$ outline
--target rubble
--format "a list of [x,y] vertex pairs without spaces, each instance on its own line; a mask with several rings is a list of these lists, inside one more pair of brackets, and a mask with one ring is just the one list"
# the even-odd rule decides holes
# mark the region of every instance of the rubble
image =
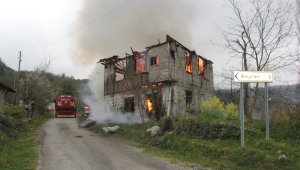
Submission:
[[103,127],[102,129],[105,133],[109,133],[117,131],[120,127],[117,125],[116,126],[108,127]]
[[161,133],[161,130],[159,126],[153,126],[153,127],[146,130],[146,132],[151,134],[151,136],[156,136],[156,135]]
[[279,161],[287,161],[287,156],[283,154],[284,155],[280,155],[278,158]]
[[88,127],[94,124],[95,122],[96,124],[96,120],[88,119],[86,119],[86,120],[80,123],[79,126],[79,127],[84,128]]

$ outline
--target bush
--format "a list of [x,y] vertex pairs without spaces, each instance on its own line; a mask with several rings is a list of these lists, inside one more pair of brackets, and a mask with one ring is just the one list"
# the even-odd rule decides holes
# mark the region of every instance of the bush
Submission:
[[228,103],[230,104],[227,104],[225,110],[226,118],[229,119],[238,119],[239,117],[238,113],[238,109],[236,105],[232,103]]
[[24,117],[25,119],[27,115],[27,113],[24,107],[15,105],[11,106],[5,106],[4,109],[4,115],[0,115],[0,132],[2,133],[2,137],[4,135],[10,137],[16,137],[16,135],[18,131],[22,131],[25,127],[26,125],[24,121]]
[[202,111],[203,111],[201,116],[203,120],[225,120],[223,119],[230,120],[236,120],[239,118],[238,113],[238,109],[236,105],[232,103],[227,104],[226,107],[225,107],[223,102],[217,97],[214,96],[213,98],[204,101],[202,107]]
[[188,118],[187,120],[186,118],[176,132],[180,134],[196,137],[198,137],[204,139],[229,139],[227,138],[234,139],[238,139],[239,137],[240,131],[239,127],[233,124],[220,122],[206,121],[204,121],[200,119],[192,118]]
[[27,115],[27,111],[26,113],[25,107],[16,105],[12,105],[14,106],[6,106],[4,107],[4,111],[5,115],[9,117],[13,117],[18,119],[25,118]]
[[13,119],[8,117],[4,117],[0,116],[0,133],[2,137],[0,138],[3,138],[5,136],[11,137],[15,137],[16,132],[14,128],[15,127],[15,123]]
[[218,115],[224,113],[225,109],[224,111],[224,103],[222,102],[221,101],[218,97],[215,96],[211,98],[212,99],[206,100],[204,101],[202,106],[203,110],[202,109],[203,113],[211,114],[216,115]]

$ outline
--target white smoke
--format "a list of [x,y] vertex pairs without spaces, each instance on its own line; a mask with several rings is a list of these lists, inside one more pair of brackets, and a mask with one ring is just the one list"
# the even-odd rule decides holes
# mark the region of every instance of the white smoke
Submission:
[[200,20],[198,17],[202,8],[201,1],[195,0],[178,0],[176,1],[170,0],[100,0],[84,0],[81,9],[72,27],[72,31],[76,32],[74,40],[75,44],[74,53],[74,61],[82,65],[86,65],[99,60],[99,58],[106,58],[115,55],[125,55],[126,52],[130,51],[130,47],[138,51],[142,50],[146,47],[158,43],[158,37],[162,41],[164,41],[166,35],[168,34],[188,46],[192,44],[193,38],[192,32],[195,28],[195,23]]
[[113,109],[112,105],[112,101],[104,97],[104,70],[103,65],[98,64],[95,68],[93,72],[90,76],[90,82],[89,80],[88,86],[92,93],[93,94],[89,95],[82,96],[85,103],[89,105],[90,109],[90,114],[89,118],[98,122],[96,123],[110,123],[108,122],[117,123],[139,123],[141,122],[141,118],[139,114],[140,113],[122,113],[121,111],[115,110]]

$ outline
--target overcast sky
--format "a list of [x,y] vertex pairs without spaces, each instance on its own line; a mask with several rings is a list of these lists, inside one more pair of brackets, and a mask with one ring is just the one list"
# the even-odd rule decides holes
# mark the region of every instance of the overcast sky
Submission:
[[[231,14],[231,10],[225,7],[226,1],[222,0],[207,1],[203,0],[179,0],[175,2],[174,0],[154,0],[150,1],[146,0],[113,0],[115,1],[104,0],[0,0],[0,58],[10,67],[17,70],[19,50],[22,54],[21,70],[32,70],[40,63],[50,58],[52,61],[49,71],[58,74],[66,73],[64,74],[80,79],[88,78],[99,59],[109,57],[116,54],[122,56],[125,52],[130,53],[130,47],[140,51],[145,47],[155,44],[159,38],[161,42],[165,40],[165,35],[168,34],[192,50],[214,62],[214,71],[217,75],[224,70],[237,65],[240,61],[229,60],[229,54],[222,48],[211,42],[221,42],[220,35],[216,27],[216,24],[222,27],[226,27],[226,22]],[[297,73],[289,73],[289,76],[279,80],[278,82],[286,81],[290,84],[296,83],[298,78]]]

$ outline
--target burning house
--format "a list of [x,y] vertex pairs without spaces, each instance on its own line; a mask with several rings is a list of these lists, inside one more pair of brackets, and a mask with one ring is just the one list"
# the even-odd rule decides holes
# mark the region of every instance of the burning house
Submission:
[[113,56],[109,58],[100,59],[99,63],[104,64],[104,92],[105,98],[111,101],[113,108],[126,112],[139,112],[145,113],[150,117],[156,117],[158,120],[162,115],[183,114],[197,114],[201,112],[201,101],[212,96],[214,92],[213,81],[213,72],[212,61],[205,58],[190,50],[171,37],[167,35],[165,42],[148,47],[143,52],[139,52],[132,50],[132,54],[126,54],[126,57]]

